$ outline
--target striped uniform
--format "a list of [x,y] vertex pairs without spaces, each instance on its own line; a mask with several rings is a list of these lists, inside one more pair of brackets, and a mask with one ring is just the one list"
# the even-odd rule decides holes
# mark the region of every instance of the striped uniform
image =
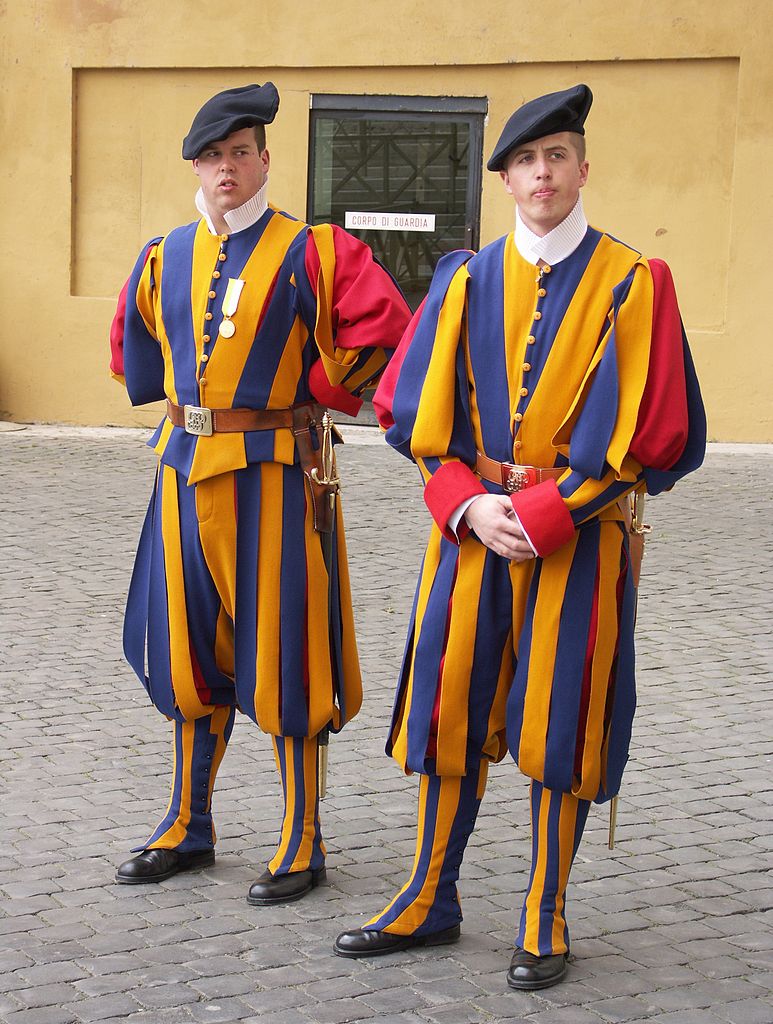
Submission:
[[[628,542],[617,500],[638,488],[657,494],[701,463],[705,445],[705,417],[668,267],[589,227],[579,247],[561,263],[538,270],[518,253],[512,233],[477,253],[453,252],[439,262],[430,291],[380,384],[375,403],[390,444],[418,464],[425,483],[425,499],[434,520],[418,583],[387,749],[406,770],[437,777],[439,789],[477,772],[480,759],[501,760],[507,749],[532,782],[535,858],[518,944],[541,955],[567,949],[562,893],[590,803],[616,795],[627,756],[635,703],[633,633],[636,591],[628,568]],[[450,515],[469,497],[503,490],[475,475],[476,450],[500,462],[565,469],[561,476],[513,494],[514,508],[539,557],[516,565],[488,549],[462,526],[458,536],[447,526]],[[423,880],[421,908],[378,915],[368,926],[399,933],[414,932],[426,908],[431,932],[452,923],[458,907],[436,895],[456,869],[440,851],[431,861],[434,881]],[[429,812],[422,802],[420,843],[435,842]],[[469,803],[463,817],[471,829],[474,816]]]
[[[175,722],[175,774],[169,811],[147,845],[200,850],[215,842],[210,805],[214,776],[234,721],[222,710],[237,707],[273,736],[287,804],[280,848],[280,873],[323,856],[316,812],[316,767],[309,775],[316,735],[327,725],[337,732],[360,708],[361,690],[341,510],[334,529],[332,579],[328,573],[291,430],[284,428],[196,436],[164,419],[149,443],[159,456],[158,472],[140,542],[126,609],[124,644],[126,655],[157,708]],[[378,379],[411,315],[397,287],[364,244],[329,224],[312,228],[271,207],[253,225],[231,235],[212,235],[203,220],[177,229],[145,247],[120,298],[111,334],[113,375],[125,383],[133,405],[166,398],[177,404],[224,408],[277,409],[314,400],[355,415],[361,404],[360,393]],[[244,281],[230,337],[218,334],[229,279]]]

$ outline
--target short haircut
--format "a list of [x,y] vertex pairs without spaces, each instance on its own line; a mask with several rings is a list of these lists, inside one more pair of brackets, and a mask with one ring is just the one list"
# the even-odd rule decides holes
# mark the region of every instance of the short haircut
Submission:
[[570,132],[569,134],[571,142],[577,153],[579,163],[582,164],[586,158],[586,143],[585,136],[575,132]]
[[262,153],[266,147],[266,136],[265,125],[261,124],[254,125],[254,134],[259,154]]

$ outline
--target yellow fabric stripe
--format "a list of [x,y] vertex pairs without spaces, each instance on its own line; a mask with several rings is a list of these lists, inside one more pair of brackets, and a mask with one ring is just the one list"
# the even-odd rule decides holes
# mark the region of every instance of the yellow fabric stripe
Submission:
[[[192,767],[195,733],[195,721],[186,721],[181,724],[182,764],[181,768],[175,758],[173,782],[179,777],[181,778],[180,804],[177,818],[174,824],[153,843],[149,848],[173,849],[180,845],[186,837],[188,825],[191,817],[191,797]],[[167,810],[171,808],[171,801]]]
[[[293,739],[276,736],[272,738],[275,748],[275,757],[280,778],[283,782],[283,787],[285,803],[285,812],[282,824],[279,844],[276,852],[269,865],[269,870],[275,870],[285,856],[292,837],[293,816],[292,810],[295,806],[296,797]],[[276,747],[281,743],[284,747],[285,769],[284,777],[282,776],[280,759]]]
[[280,638],[280,582],[283,494],[283,466],[275,463],[262,463],[260,467],[261,477],[261,494],[267,497],[261,503],[258,564],[258,644],[256,669],[255,710],[258,723],[264,731],[277,735],[281,733],[279,694],[280,666],[279,642]]
[[[154,277],[158,287],[158,269],[155,263],[161,263],[160,254],[161,247],[157,244],[151,248],[138,283],[135,298],[137,308],[149,334],[158,340],[157,327],[157,311],[159,308],[157,294],[151,282]],[[129,295],[127,299],[127,304],[133,298]]]
[[423,384],[411,441],[411,449],[414,457],[435,457],[444,455],[448,451],[454,423],[455,389],[455,364],[460,325],[465,307],[467,282],[469,275],[465,264],[458,270],[452,279],[440,311],[435,339],[429,364]]
[[229,616],[234,617],[235,599],[236,517],[234,472],[227,472],[196,484],[196,509],[199,522],[199,530],[204,558],[220,598]]
[[[504,294],[504,333],[509,405],[512,427],[512,417],[520,400],[519,391],[522,385],[523,372],[522,365],[527,356],[527,338],[531,333],[534,325],[533,314],[537,305],[538,269],[521,256],[514,244],[514,232],[507,236],[503,258]],[[544,464],[552,466],[552,461]]]
[[606,723],[605,711],[612,667],[618,635],[617,583],[620,570],[620,555],[623,539],[619,527],[610,524],[601,527],[599,546],[599,587],[598,626],[592,662],[590,699],[585,732],[582,765],[582,779],[573,783],[572,792],[577,797],[592,801],[597,795],[601,779],[601,765],[600,758]]
[[162,528],[168,608],[170,667],[176,702],[187,722],[210,712],[211,707],[202,703],[196,690],[191,663],[187,614],[185,596],[176,472],[170,467],[162,466]]
[[[559,815],[559,846],[558,851],[559,873],[551,941],[553,954],[567,951],[564,934],[565,923],[563,916],[566,889],[572,864],[578,804],[577,799],[567,794],[560,794],[561,804]],[[556,793],[553,798],[560,795]]]
[[533,864],[534,871],[525,904],[526,912],[526,923],[523,948],[538,955],[539,951],[539,927],[540,905],[545,883],[548,848],[548,822],[550,803],[550,791],[543,790],[539,812],[539,821],[531,821],[532,835],[536,832],[538,839],[535,860]]
[[221,604],[216,627],[215,646],[215,659],[218,669],[233,680],[235,672],[234,633],[233,622]]
[[518,762],[521,771],[531,777],[540,780],[544,778],[544,758],[552,692],[552,685],[560,619],[565,591],[575,552],[577,540],[576,536],[543,562],[533,616],[528,678],[524,707]]
[[[317,756],[318,746],[316,737],[303,739],[303,754],[304,798],[303,837],[294,860],[290,868],[291,872],[305,870],[309,868],[312,855],[315,830],[317,791],[316,779],[317,773]],[[293,820],[295,807],[288,803],[286,812],[286,816]],[[298,796],[296,791],[296,801]]]
[[458,557],[458,571],[453,596],[448,636],[442,673],[437,750],[437,774],[461,776],[465,773],[468,723],[467,711],[478,622],[476,616],[487,549],[473,538],[468,537],[461,544]]
[[330,224],[315,225],[309,229],[320,259],[320,265],[317,281],[317,313],[314,336],[327,377],[333,386],[339,385],[359,357],[359,350],[336,349],[334,342],[332,320],[332,308],[334,296],[334,282],[336,259],[333,230]]
[[[458,777],[442,779],[434,823],[430,860],[422,887],[416,898],[392,923],[385,926],[385,931],[397,934],[411,934],[423,924],[433,904],[446,854],[450,834],[458,807],[462,780]],[[414,867],[409,881],[402,891],[410,884],[418,867],[425,839],[426,815],[424,808],[429,783],[427,776],[420,776],[420,802],[422,807]]]

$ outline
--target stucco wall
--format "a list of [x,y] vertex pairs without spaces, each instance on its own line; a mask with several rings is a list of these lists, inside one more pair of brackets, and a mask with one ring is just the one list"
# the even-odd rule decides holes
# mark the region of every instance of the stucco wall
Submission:
[[[181,140],[199,103],[222,87],[272,79],[282,94],[280,113],[269,131],[272,201],[301,216],[305,214],[309,94],[319,92],[487,96],[490,104],[483,151],[488,154],[506,118],[523,99],[585,80],[596,96],[587,126],[591,174],[584,196],[589,221],[672,265],[709,412],[710,436],[718,440],[771,441],[773,362],[760,257],[768,250],[773,202],[768,156],[773,156],[769,111],[773,79],[766,43],[773,35],[773,5],[763,0],[716,5],[694,2],[594,0],[556,0],[549,10],[516,0],[444,3],[441,23],[411,2],[334,0],[273,6],[236,1],[222,17],[216,5],[172,0],[161,6],[142,0],[48,0],[3,10],[3,133],[2,176],[6,189],[0,333],[0,419],[151,425],[158,411],[129,409],[123,391],[108,377],[106,338],[116,295],[145,239],[194,218],[195,177],[179,156]],[[484,174],[481,232],[483,244],[504,233],[512,225],[512,206],[496,175]]]

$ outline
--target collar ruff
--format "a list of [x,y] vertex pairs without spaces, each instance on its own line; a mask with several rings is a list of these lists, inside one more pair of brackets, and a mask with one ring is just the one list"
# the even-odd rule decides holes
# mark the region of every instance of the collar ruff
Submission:
[[[254,224],[261,218],[268,208],[267,195],[268,177],[260,190],[243,205],[235,209],[224,213],[224,217],[230,233],[235,233],[246,229]],[[220,234],[214,225],[206,205],[202,189],[200,187],[195,197],[195,204],[198,211],[206,221],[210,233],[214,235]]]
[[581,197],[579,197],[573,209],[563,221],[544,236],[535,235],[524,223],[516,206],[516,224],[514,234],[514,242],[521,256],[530,263],[536,265],[540,260],[549,265],[555,265],[570,256],[578,247],[582,241],[588,228],[588,223],[584,214]]

